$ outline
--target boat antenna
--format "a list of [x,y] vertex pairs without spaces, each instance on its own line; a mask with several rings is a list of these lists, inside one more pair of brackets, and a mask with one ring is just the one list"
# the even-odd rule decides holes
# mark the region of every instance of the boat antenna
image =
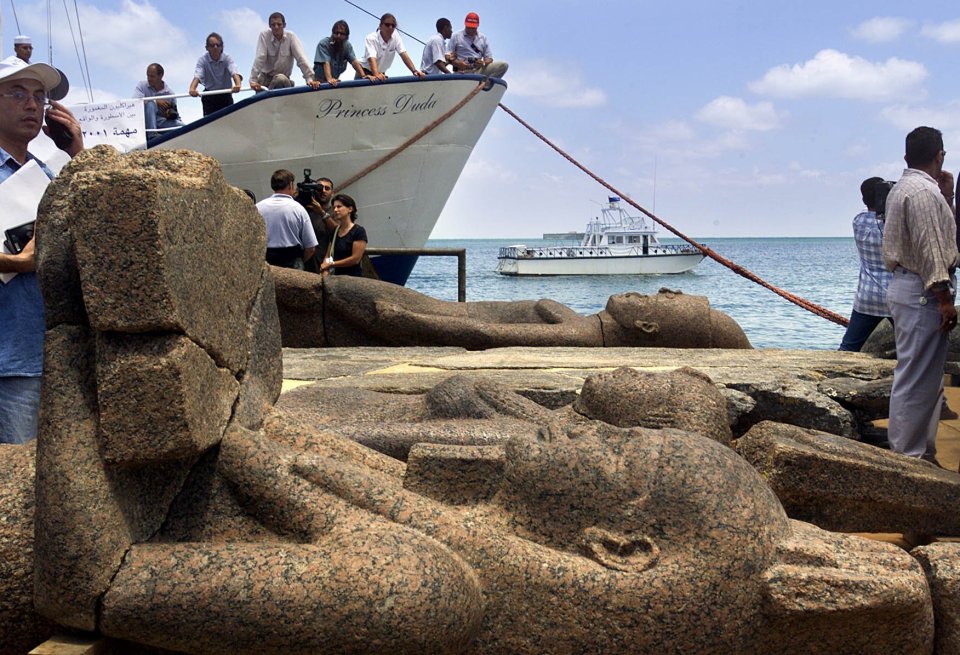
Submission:
[[77,30],[80,40],[79,49],[77,43],[77,35],[74,31],[72,22],[70,16],[70,12],[67,6],[67,0],[63,0],[64,8],[70,32],[73,39],[75,51],[80,65],[81,76],[87,91],[88,101],[93,103],[92,82],[90,75],[88,60],[86,54],[83,33],[80,23],[80,18],[79,9],[77,5],[77,0],[74,0],[74,9],[77,19]]
[[[356,4],[350,0],[343,0],[348,4],[356,8],[370,16],[379,20],[381,17]],[[422,45],[426,45],[424,41],[413,35],[397,27],[397,31],[398,31],[421,44]]]
[[14,0],[11,0],[11,4],[12,12],[14,16],[15,23],[17,31],[17,35],[21,33],[19,22],[15,6]]
[[46,0],[47,39],[48,45],[48,61],[49,65],[53,65],[52,29],[51,6],[51,0]]

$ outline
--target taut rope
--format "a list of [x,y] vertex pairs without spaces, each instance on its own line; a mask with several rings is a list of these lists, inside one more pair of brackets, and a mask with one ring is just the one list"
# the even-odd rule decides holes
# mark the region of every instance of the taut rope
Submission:
[[353,176],[337,187],[336,191],[340,192],[388,162],[412,145],[421,139],[457,112],[464,106],[484,88],[484,82],[480,82],[477,86],[452,108],[443,114],[405,142],[382,158]]
[[556,152],[597,182],[660,225],[699,250],[703,254],[738,274],[766,288],[787,300],[815,314],[845,327],[849,322],[847,318],[792,293],[771,284],[749,270],[720,255],[713,250],[695,241],[638,204],[625,194],[588,169],[534,128],[503,104],[499,102],[499,107]]

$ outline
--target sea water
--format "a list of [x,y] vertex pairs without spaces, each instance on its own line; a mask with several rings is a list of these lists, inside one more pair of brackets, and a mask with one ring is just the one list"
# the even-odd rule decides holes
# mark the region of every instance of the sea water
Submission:
[[[845,328],[799,307],[710,259],[705,259],[690,272],[677,275],[638,276],[573,276],[519,277],[503,276],[496,273],[498,248],[524,242],[527,246],[556,245],[553,241],[512,239],[452,240],[429,240],[426,247],[465,248],[467,253],[467,301],[516,300],[550,298],[584,314],[592,314],[603,309],[609,296],[630,291],[651,295],[664,288],[707,297],[712,307],[727,313],[739,323],[754,346],[761,348],[837,349]],[[726,238],[701,241],[721,255],[751,271],[771,284],[844,316],[849,316],[857,284],[859,262],[854,240],[850,238]],[[421,257],[406,286],[436,298],[455,301],[457,297],[457,265],[454,257]],[[665,243],[679,243],[670,239],[661,239]]]

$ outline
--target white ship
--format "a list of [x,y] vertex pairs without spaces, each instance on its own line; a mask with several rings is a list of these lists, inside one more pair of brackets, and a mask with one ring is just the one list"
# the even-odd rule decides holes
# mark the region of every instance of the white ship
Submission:
[[657,238],[655,225],[641,216],[630,216],[620,205],[620,197],[610,197],[607,204],[601,207],[601,217],[590,220],[578,245],[538,246],[515,245],[499,248],[497,270],[500,274],[517,276],[675,274],[690,271],[705,257],[702,252],[690,245],[663,245]]
[[[486,78],[474,75],[442,75],[423,78],[392,78],[376,85],[366,81],[343,81],[336,87],[325,85],[316,90],[303,86],[252,95],[223,110],[164,134],[150,143],[149,148],[186,148],[218,158],[228,181],[235,186],[253,191],[258,200],[270,195],[269,179],[275,169],[286,168],[300,179],[305,168],[312,170],[312,177],[329,177],[337,188],[357,200],[359,220],[368,233],[371,248],[423,248],[478,139],[483,132],[507,87],[502,80],[488,78],[485,87],[460,109],[394,157],[343,190],[342,184],[382,159],[433,124],[467,96]],[[403,285],[416,262],[415,255],[383,256],[372,258],[380,278]]]

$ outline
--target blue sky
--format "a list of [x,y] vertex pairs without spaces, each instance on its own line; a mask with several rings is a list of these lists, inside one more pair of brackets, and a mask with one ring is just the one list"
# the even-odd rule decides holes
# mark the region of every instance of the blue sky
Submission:
[[[849,2],[813,0],[803,3],[610,0],[548,2],[494,2],[440,5],[457,29],[468,11],[477,11],[496,57],[510,62],[504,103],[604,178],[678,228],[695,237],[786,236],[848,236],[852,217],[860,210],[859,183],[873,174],[896,180],[902,171],[903,138],[915,125],[928,124],[944,130],[947,169],[960,172],[960,12],[956,3]],[[279,9],[309,54],[337,18],[349,21],[353,45],[362,48],[363,36],[376,28],[377,21],[345,2],[295,3],[223,1],[78,0],[95,101],[128,97],[150,61],[163,63],[169,85],[185,92],[208,31],[218,31],[247,78],[257,35],[271,12]],[[533,238],[543,233],[581,229],[608,193],[551,151],[499,110],[474,152],[432,236],[439,238]],[[434,32],[437,3],[406,2],[393,7],[368,1],[358,3],[376,14],[393,11],[403,29],[424,40]],[[83,101],[79,68],[62,6],[53,9],[55,65],[67,71],[75,90],[68,100]],[[34,61],[47,61],[45,3],[16,3],[21,30],[34,37]],[[10,55],[16,30],[9,3],[3,3],[3,49]],[[410,55],[419,63],[421,45],[404,36]],[[185,117],[200,115],[199,103],[182,102]],[[391,73],[403,74],[398,60]]]

